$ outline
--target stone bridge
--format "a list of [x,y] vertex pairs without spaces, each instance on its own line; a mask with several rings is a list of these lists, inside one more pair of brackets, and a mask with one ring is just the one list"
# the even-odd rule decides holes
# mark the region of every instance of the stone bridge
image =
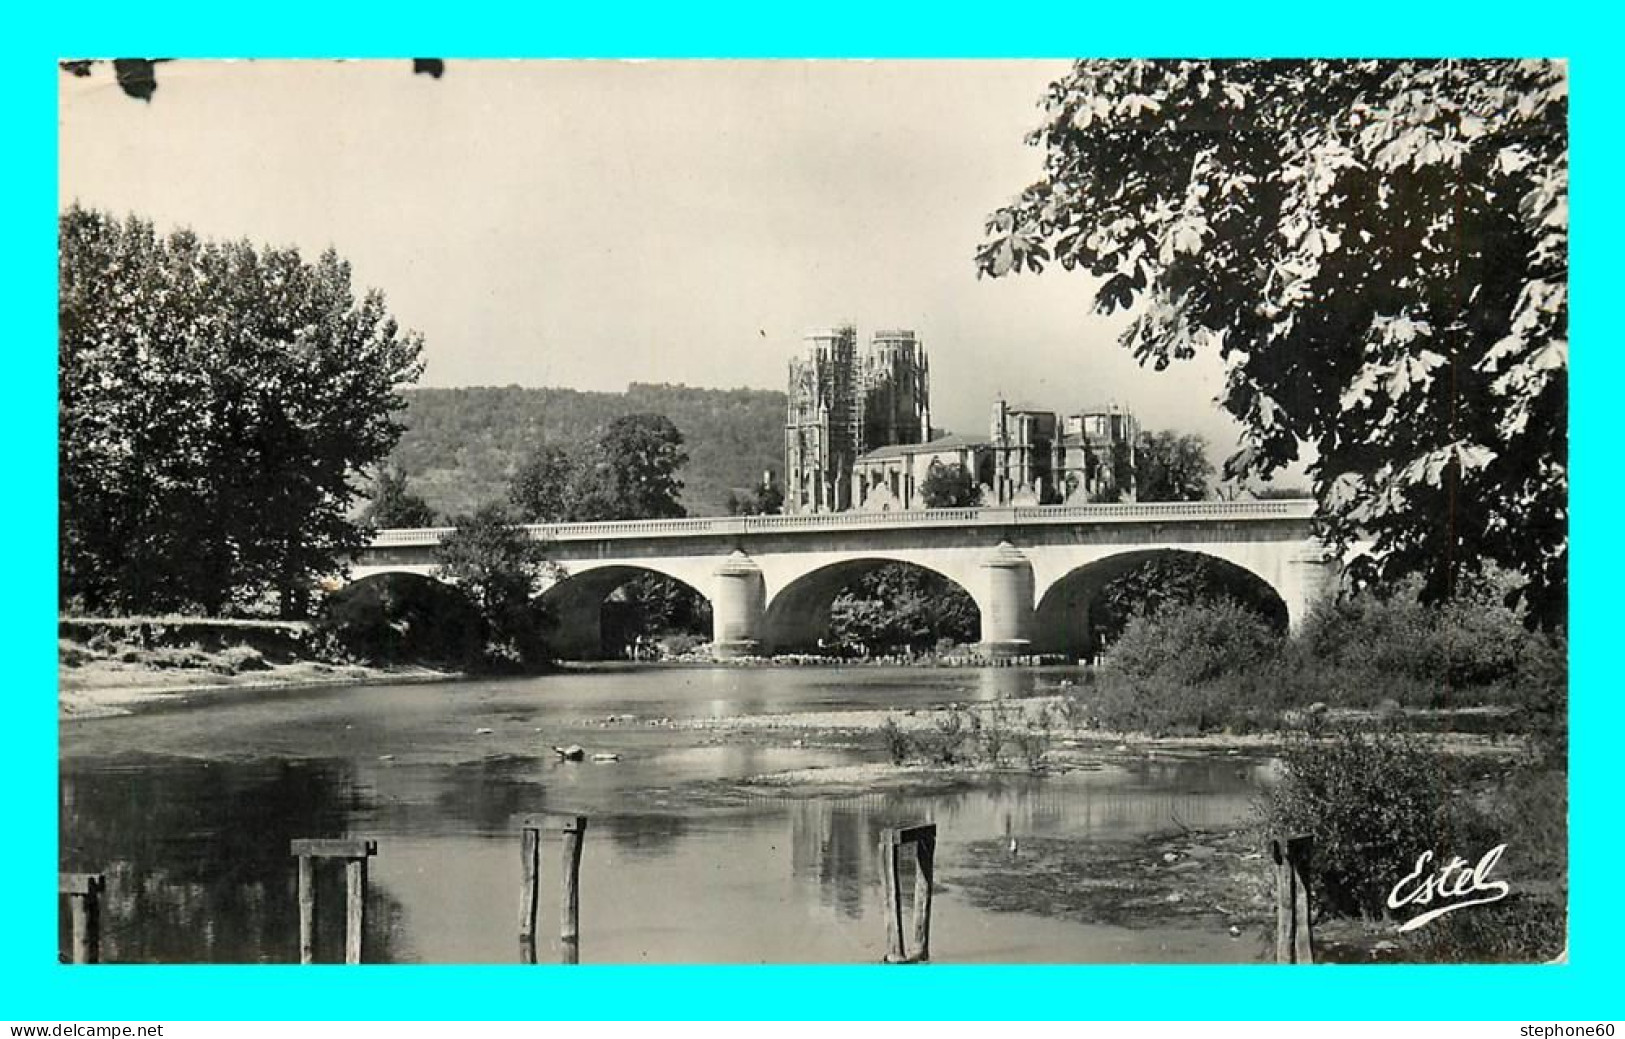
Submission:
[[[946,577],[967,591],[980,611],[981,648],[991,656],[1043,653],[1087,654],[1089,604],[1104,583],[1133,565],[1169,552],[1205,555],[1274,591],[1292,628],[1300,623],[1315,600],[1335,586],[1336,567],[1312,534],[1313,501],[1279,500],[944,509],[870,513],[860,512],[533,525],[527,528],[563,571],[542,594],[562,620],[556,648],[567,658],[600,655],[600,609],[606,597],[629,579],[651,572],[678,580],[703,595],[712,606],[714,649],[719,658],[810,648],[827,632],[831,602],[841,589],[866,570],[891,562],[912,564]],[[433,577],[436,546],[449,528],[382,530],[355,561],[350,581],[403,572]]]

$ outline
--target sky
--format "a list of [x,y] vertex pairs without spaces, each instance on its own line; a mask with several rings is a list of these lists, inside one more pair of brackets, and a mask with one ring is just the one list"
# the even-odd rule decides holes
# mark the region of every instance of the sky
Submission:
[[1038,276],[977,279],[973,258],[987,215],[1041,175],[1043,153],[1023,140],[1041,121],[1040,98],[1067,65],[1053,61],[449,61],[442,79],[412,74],[410,62],[187,62],[159,65],[157,93],[145,104],[121,93],[104,64],[91,78],[60,77],[60,201],[140,216],[208,236],[296,246],[313,254],[330,245],[352,263],[357,283],[383,291],[396,318],[425,337],[425,386],[524,385],[619,391],[632,381],[781,389],[806,329],[853,321],[864,341],[878,327],[914,328],[931,353],[933,421],[959,433],[983,430],[996,395],[1061,411],[1110,401],[1130,406],[1144,426],[1204,434],[1216,464],[1235,446],[1238,427],[1215,405],[1223,370],[1210,354],[1160,373],[1140,368],[1115,340],[1125,318],[1091,314],[1092,281],[1055,267]]

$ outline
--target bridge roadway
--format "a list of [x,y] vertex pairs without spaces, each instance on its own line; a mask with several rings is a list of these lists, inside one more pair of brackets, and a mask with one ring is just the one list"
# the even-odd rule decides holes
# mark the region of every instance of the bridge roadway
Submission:
[[[1313,500],[1239,502],[1139,503],[724,517],[530,525],[531,536],[544,543],[561,572],[540,594],[560,615],[560,650],[567,656],[598,656],[601,604],[622,583],[648,571],[676,579],[704,595],[712,605],[714,649],[719,658],[811,648],[828,629],[830,603],[837,593],[865,570],[890,562],[910,563],[945,576],[968,591],[980,611],[982,649],[990,655],[1087,652],[1089,606],[1102,584],[1135,564],[1172,552],[1207,556],[1273,590],[1293,628],[1336,581],[1336,567],[1312,533]],[[382,529],[354,561],[350,581],[401,572],[434,577],[437,545],[450,528]]]

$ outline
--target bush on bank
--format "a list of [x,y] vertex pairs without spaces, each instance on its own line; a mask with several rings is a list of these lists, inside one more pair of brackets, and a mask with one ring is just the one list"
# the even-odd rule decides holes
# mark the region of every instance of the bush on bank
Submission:
[[1389,901],[1396,884],[1422,867],[1424,880],[1458,856],[1471,868],[1494,848],[1505,849],[1485,878],[1510,883],[1505,900],[1440,917],[1403,936],[1405,959],[1424,962],[1526,962],[1557,957],[1566,943],[1567,897],[1567,772],[1536,763],[1486,776],[1473,774],[1474,763],[1440,753],[1416,735],[1380,730],[1296,736],[1281,750],[1282,776],[1255,806],[1257,841],[1307,832],[1314,839],[1309,871],[1312,899],[1319,915],[1391,921],[1407,919],[1438,904],[1392,906]]
[[1411,595],[1360,595],[1319,605],[1292,637],[1281,637],[1258,615],[1227,600],[1172,605],[1132,619],[1097,671],[1072,693],[1079,703],[1075,711],[1098,729],[1168,735],[1222,731],[1243,732],[1301,726],[1312,711],[1335,708],[1374,709],[1392,715],[1406,709],[1488,706],[1510,709],[1499,722],[1506,730],[1530,734],[1548,758],[1566,755],[1567,637],[1531,631],[1491,593],[1436,607],[1421,606]]
[[1281,638],[1261,615],[1229,599],[1170,605],[1149,614],[1136,615],[1127,623],[1120,638],[1113,645],[1106,669],[1134,679],[1160,683],[1200,684],[1257,666],[1279,654]]
[[382,665],[407,662],[468,666],[481,658],[486,642],[486,625],[472,605],[455,590],[439,583],[406,575],[379,577],[347,587],[327,597],[312,623],[311,641],[314,651],[324,659]]
[[1404,734],[1344,731],[1325,739],[1299,735],[1281,749],[1282,780],[1268,792],[1261,808],[1265,832],[1271,835],[1311,834],[1314,838],[1311,875],[1317,903],[1331,914],[1379,918],[1387,917],[1386,900],[1394,883],[1411,871],[1419,855],[1432,850],[1436,857],[1455,850],[1445,761],[1416,737]]

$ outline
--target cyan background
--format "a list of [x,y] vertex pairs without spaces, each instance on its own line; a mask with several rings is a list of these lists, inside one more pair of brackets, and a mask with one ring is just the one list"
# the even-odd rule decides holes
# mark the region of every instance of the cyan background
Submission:
[[[377,5],[169,3],[32,5],[0,16],[4,69],[4,268],[6,368],[0,423],[12,474],[4,521],[10,545],[8,595],[0,598],[10,678],[0,698],[7,789],[0,930],[0,1017],[13,1020],[417,1018],[1240,1018],[1597,1019],[1622,1013],[1615,941],[1621,930],[1617,862],[1619,817],[1610,750],[1622,718],[1606,636],[1619,568],[1609,548],[1610,507],[1624,498],[1610,476],[1621,367],[1609,334],[1619,318],[1618,116],[1621,82],[1613,11],[1579,2],[1505,3],[1218,4],[1167,0],[1154,4],[915,6],[846,3],[727,5],[680,11],[669,5]],[[55,964],[56,863],[54,294],[57,58],[130,54],[203,57],[600,56],[970,57],[1347,55],[1557,56],[1572,60],[1572,550],[1572,902],[1570,964],[1546,967],[824,967],[582,967],[569,970],[509,967],[65,967]]]

